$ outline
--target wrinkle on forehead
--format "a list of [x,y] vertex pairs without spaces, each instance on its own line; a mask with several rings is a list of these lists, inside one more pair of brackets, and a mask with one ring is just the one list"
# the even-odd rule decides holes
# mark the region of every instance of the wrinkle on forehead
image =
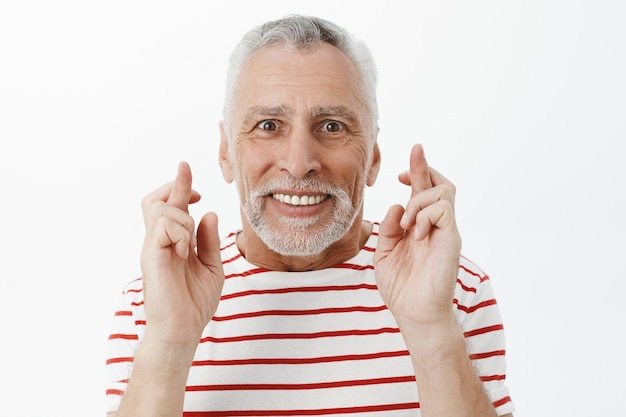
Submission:
[[359,131],[371,128],[368,118],[369,113],[367,105],[363,100],[359,86],[360,79],[355,66],[343,53],[331,45],[322,44],[312,50],[300,51],[289,51],[278,45],[262,48],[250,56],[243,66],[233,97],[234,110],[231,116],[238,121],[230,125],[232,131],[247,130],[253,122],[265,119],[282,118],[289,120],[302,119],[317,120],[328,117],[346,121]]

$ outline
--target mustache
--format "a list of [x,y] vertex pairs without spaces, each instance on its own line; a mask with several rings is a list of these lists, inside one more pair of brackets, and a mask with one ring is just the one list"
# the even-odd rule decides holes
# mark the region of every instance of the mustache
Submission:
[[307,192],[328,194],[337,196],[338,195],[346,194],[344,190],[338,187],[316,178],[297,179],[292,177],[283,177],[269,180],[269,181],[261,185],[251,192],[251,198],[262,197],[275,193],[278,190],[292,190],[302,192]]

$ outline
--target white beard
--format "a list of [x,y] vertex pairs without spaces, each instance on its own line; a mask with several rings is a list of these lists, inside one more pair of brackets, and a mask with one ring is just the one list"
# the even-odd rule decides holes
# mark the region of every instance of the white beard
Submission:
[[[242,209],[251,227],[263,242],[272,250],[284,256],[292,256],[305,257],[319,254],[343,237],[353,224],[361,206],[361,202],[357,203],[357,208],[353,207],[350,197],[345,190],[314,179],[299,180],[292,178],[283,178],[270,181],[260,188],[250,193],[247,199],[240,193]],[[322,216],[299,218],[284,216],[279,219],[279,227],[271,227],[263,215],[265,210],[265,202],[271,192],[279,189],[289,189],[306,192],[327,194],[333,199],[332,216],[331,221],[320,229],[315,231],[307,230],[312,226],[317,226],[322,220]]]

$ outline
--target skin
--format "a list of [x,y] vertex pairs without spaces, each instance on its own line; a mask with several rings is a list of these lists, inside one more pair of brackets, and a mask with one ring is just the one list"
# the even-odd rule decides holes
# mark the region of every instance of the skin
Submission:
[[[340,241],[314,256],[304,257],[282,256],[270,250],[252,229],[246,217],[242,215],[243,232],[238,236],[238,246],[249,262],[269,269],[283,271],[301,271],[327,268],[348,259],[358,252],[368,236],[371,228],[361,223],[364,187],[375,182],[380,162],[380,154],[365,107],[360,100],[356,70],[347,57],[330,45],[324,44],[314,54],[298,52],[286,54],[282,47],[266,48],[254,54],[245,64],[239,84],[239,93],[234,104],[233,131],[230,135],[221,128],[220,162],[225,179],[230,182],[236,180],[242,200],[259,184],[274,178],[288,176],[298,180],[313,177],[343,189],[349,194],[357,216],[352,226]],[[307,230],[312,233],[329,222],[334,196],[318,205],[295,207],[282,204],[270,197],[266,198],[266,214],[275,230],[281,230],[277,218],[282,216],[303,217],[321,215],[323,220],[315,223]],[[269,120],[274,131],[260,129],[258,125]],[[301,194],[296,189],[281,189],[276,191],[287,194]],[[331,109],[336,113],[330,119],[327,114]],[[338,132],[328,132],[333,127]]]
[[[343,54],[330,45],[322,44],[319,48],[305,52],[290,51],[274,46],[257,51],[244,66],[236,100],[232,133],[221,130],[220,163],[226,182],[236,181],[242,198],[268,180],[285,176],[301,179],[314,177],[346,190],[355,211],[355,221],[338,241],[319,254],[303,257],[279,255],[268,248],[256,234],[244,214],[237,245],[249,262],[274,270],[300,271],[326,268],[356,256],[372,228],[362,221],[363,189],[375,182],[380,162],[375,128],[369,125],[369,115],[359,97],[356,70]],[[423,417],[458,416],[497,416],[468,358],[463,334],[454,319],[451,309],[461,243],[454,216],[454,186],[438,172],[428,166],[421,145],[415,145],[410,154],[408,171],[399,175],[399,180],[410,188],[410,197],[405,206],[393,205],[380,225],[379,241],[374,260],[377,282],[382,298],[396,319],[412,357]],[[135,356],[133,374],[116,416],[181,416],[186,382],[195,349],[202,331],[216,310],[224,278],[220,257],[217,218],[213,213],[206,214],[196,228],[187,208],[201,198],[192,188],[191,170],[186,163],[181,163],[175,180],[145,197],[142,204],[146,226],[146,236],[141,258],[147,322],[145,337]],[[320,204],[294,208],[266,196],[263,215],[274,228],[282,216],[319,216],[321,225],[329,223],[334,195]],[[318,109],[343,109],[330,116]],[[275,192],[297,193],[288,189]]]

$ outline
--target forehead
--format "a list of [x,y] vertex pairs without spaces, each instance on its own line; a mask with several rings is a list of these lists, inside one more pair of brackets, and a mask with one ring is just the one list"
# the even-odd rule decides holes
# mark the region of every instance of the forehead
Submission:
[[350,109],[358,114],[365,109],[360,91],[361,81],[356,67],[345,54],[335,47],[323,42],[319,46],[303,50],[288,48],[282,45],[274,45],[263,48],[253,53],[243,66],[240,74],[235,101],[235,111],[241,114],[254,107],[281,107],[297,113],[301,110],[310,113],[310,108],[323,107],[340,107]]

